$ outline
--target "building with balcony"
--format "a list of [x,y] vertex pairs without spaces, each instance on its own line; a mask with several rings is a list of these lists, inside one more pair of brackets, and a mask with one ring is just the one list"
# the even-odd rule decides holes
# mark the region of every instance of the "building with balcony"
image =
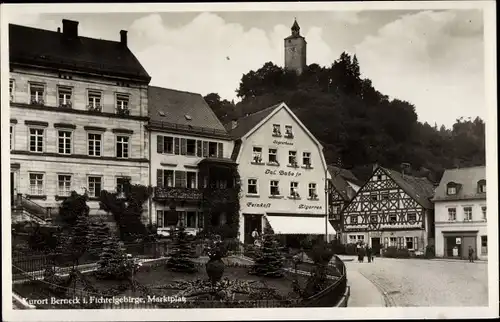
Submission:
[[487,215],[486,192],[486,168],[483,166],[466,168],[445,170],[439,185],[436,190],[433,200],[435,204],[435,239],[436,237],[435,248],[436,256],[445,257],[456,257],[465,259],[468,258],[468,250],[470,245],[473,249],[477,257],[481,259],[487,259]]
[[28,205],[23,210],[36,217],[45,216],[50,212],[46,208],[57,209],[60,202],[74,190],[81,193],[87,190],[90,196],[91,215],[99,213],[97,198],[102,190],[113,191],[126,180],[139,184],[149,185],[149,144],[145,126],[148,120],[148,103],[147,88],[151,78],[127,46],[127,32],[123,30],[119,33],[120,42],[84,37],[78,34],[78,21],[62,20],[62,27],[55,31],[39,29],[17,25],[9,25],[10,80],[9,84],[10,110],[11,199],[16,206]]
[[232,216],[216,206],[220,202],[224,203],[228,197],[233,203],[238,204],[238,196],[235,177],[236,163],[230,158],[233,147],[233,143],[224,127],[200,94],[186,92],[151,86],[148,95],[150,121],[148,125],[151,156],[151,181],[155,191],[151,203],[151,223],[156,225],[160,234],[168,235],[171,228],[183,224],[187,229],[188,233],[195,234],[204,228],[213,227],[217,228],[227,225],[238,224],[231,220]]
[[383,248],[392,247],[403,248],[418,254],[424,252],[427,245],[433,243],[434,231],[434,206],[431,200],[434,194],[434,185],[426,178],[419,178],[375,165],[371,177],[359,190],[342,212],[344,243],[355,243],[362,242],[372,247],[376,253]]
[[265,225],[269,224],[276,234],[290,235],[294,234],[313,235],[332,235],[336,232],[327,221],[327,181],[330,177],[328,173],[323,153],[323,147],[285,103],[281,103],[231,122],[226,127],[235,141],[232,157],[237,162],[242,188],[240,203],[240,240],[247,243],[252,242],[251,234],[256,228],[260,235]]
[[361,185],[360,180],[355,177],[353,173],[349,170],[338,167],[329,164],[328,168],[331,178],[329,181],[329,220],[330,222],[337,232],[336,238],[342,241],[343,222],[342,217],[342,212],[347,205],[353,198]]

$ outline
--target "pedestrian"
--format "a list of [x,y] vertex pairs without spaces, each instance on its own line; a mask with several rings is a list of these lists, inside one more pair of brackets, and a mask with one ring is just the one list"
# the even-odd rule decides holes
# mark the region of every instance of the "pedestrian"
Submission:
[[259,232],[258,234],[257,228],[255,228],[251,235],[253,239],[254,243],[256,243],[254,242],[258,239],[259,235]]
[[361,244],[360,245],[359,241],[356,248],[358,257],[358,262],[361,263]]
[[363,245],[360,249],[361,262],[364,262],[365,252],[365,246]]
[[470,247],[469,245],[468,254],[469,262],[473,263],[474,261],[474,250],[471,245]]
[[372,250],[369,245],[368,247],[367,245],[366,252],[368,263],[371,263],[372,259]]

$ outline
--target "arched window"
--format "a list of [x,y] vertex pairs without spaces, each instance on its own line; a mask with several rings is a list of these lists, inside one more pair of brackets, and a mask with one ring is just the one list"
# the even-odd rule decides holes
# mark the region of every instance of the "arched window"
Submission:
[[456,195],[457,193],[458,188],[456,183],[452,182],[449,182],[447,185],[447,194],[450,195]]
[[486,193],[486,180],[482,179],[484,180],[479,180],[477,184],[478,193]]

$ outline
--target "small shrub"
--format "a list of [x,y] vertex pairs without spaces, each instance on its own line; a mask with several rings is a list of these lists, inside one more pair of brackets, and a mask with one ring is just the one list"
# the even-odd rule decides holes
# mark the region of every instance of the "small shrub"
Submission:
[[107,241],[104,242],[104,247],[98,262],[98,268],[95,275],[99,278],[106,279],[122,280],[128,278],[138,269],[139,265],[135,260],[128,256],[115,238],[110,237]]
[[167,262],[166,265],[167,268],[172,271],[188,273],[193,273],[197,271],[194,263],[190,258],[194,257],[196,252],[192,245],[192,238],[189,237],[185,231],[184,227],[181,226],[174,236],[173,250],[170,257]]
[[391,246],[387,248],[386,248],[384,252],[384,257],[391,258],[409,258],[410,256],[410,252],[405,248],[399,248]]

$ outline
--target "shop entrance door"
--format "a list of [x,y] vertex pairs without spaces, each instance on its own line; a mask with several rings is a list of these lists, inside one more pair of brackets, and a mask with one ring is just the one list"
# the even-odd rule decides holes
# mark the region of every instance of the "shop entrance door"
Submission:
[[261,237],[262,233],[262,215],[248,214],[244,214],[244,235],[245,233],[244,239],[244,243],[247,244],[253,244],[254,241],[251,235],[255,228]]

